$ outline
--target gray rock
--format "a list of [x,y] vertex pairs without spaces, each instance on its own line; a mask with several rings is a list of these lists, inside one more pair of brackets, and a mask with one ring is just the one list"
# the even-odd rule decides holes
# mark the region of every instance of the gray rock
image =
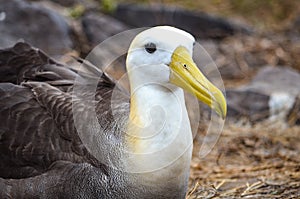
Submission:
[[88,12],[83,16],[81,21],[83,29],[84,32],[92,47],[96,46],[97,45],[109,37],[129,29],[129,27],[121,22],[107,15],[100,13]]
[[228,112],[227,117],[232,118],[238,119],[241,117],[245,117],[249,119],[251,122],[261,121],[260,120],[268,118],[270,116],[270,112],[268,104],[270,99],[271,98],[267,95],[260,93],[252,91],[247,90],[243,91],[235,90],[227,90],[226,93]]
[[[207,39],[203,40],[197,40],[197,41],[206,51],[212,59],[212,60],[217,61],[217,60],[220,56],[221,52],[219,50],[218,42],[215,40],[210,39]],[[204,62],[202,57],[198,59],[202,60],[201,61],[201,62],[203,61],[205,65],[206,63],[204,59]],[[196,56],[198,56],[197,53]]]
[[266,66],[261,69],[256,76],[255,76],[250,84],[240,88],[243,90],[250,90],[255,91],[269,95],[271,95],[275,93],[284,93],[288,94],[292,96],[296,96],[300,94],[300,75],[298,72],[291,68],[285,66],[279,67]]
[[[66,7],[71,7],[76,5],[81,4],[86,6],[86,4],[92,4],[95,2],[88,0],[49,0],[47,1],[52,2],[59,5]],[[41,2],[45,0],[27,0],[25,1],[36,2]]]
[[[285,31],[284,39],[288,40],[289,42],[286,47],[287,48],[288,46],[288,51],[293,51],[289,53],[292,54],[294,53],[292,52],[296,50],[295,55],[296,53],[296,58],[298,57],[300,50],[300,14],[288,27]],[[296,61],[296,62],[299,65],[300,62],[299,61],[297,62],[298,58]]]
[[81,0],[51,0],[51,1],[61,5],[63,6],[70,7],[68,6],[73,6],[79,3],[83,3],[82,2]]
[[[258,73],[248,85],[242,86],[236,89],[227,90],[228,112],[229,118],[237,118],[241,116],[244,116],[248,118],[253,122],[268,118],[273,120],[282,119],[286,120],[289,115],[293,114],[293,109],[299,108],[297,97],[300,96],[300,74],[296,71],[287,67],[275,67],[267,66],[260,70]],[[298,112],[294,123],[297,123],[298,119]]]
[[69,27],[64,18],[54,11],[45,8],[39,5],[34,4],[19,0],[0,0],[0,30],[1,34],[0,41],[0,47],[3,48],[8,47],[13,45],[20,40],[24,40],[29,43],[35,46],[44,50],[49,54],[54,55],[60,55],[65,53],[71,49],[73,44],[72,43],[70,36],[71,29]]
[[171,25],[185,30],[194,34],[194,36],[201,38],[221,38],[238,33],[244,33],[249,34],[253,31],[248,27],[242,25],[238,25],[221,18],[199,12],[194,12],[174,7],[159,5],[147,6],[132,4],[119,4],[113,14],[113,16],[120,20],[134,27],[146,27],[158,25]]
[[[83,30],[88,40],[91,50],[87,58],[93,64],[100,67],[116,79],[119,79],[121,75],[117,74],[124,74],[125,72],[126,53],[133,38],[134,38],[135,34],[129,34],[124,36],[116,36],[119,33],[129,29],[129,27],[116,19],[110,16],[97,12],[88,12],[83,16],[81,21]],[[111,38],[112,36],[116,37]]]
[[294,29],[296,29],[296,32],[297,30],[299,34],[300,32],[300,16],[298,16],[295,21],[293,25]]

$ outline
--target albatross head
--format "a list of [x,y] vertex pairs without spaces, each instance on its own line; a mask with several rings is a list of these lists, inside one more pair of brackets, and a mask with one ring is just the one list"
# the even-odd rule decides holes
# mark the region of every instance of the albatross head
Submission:
[[194,62],[192,58],[193,48],[195,41],[194,37],[190,34],[182,30],[168,26],[158,26],[144,31],[137,35],[131,44],[128,53],[126,66],[127,65],[131,86],[139,86],[150,83],[158,83],[164,85],[173,84],[186,90],[213,109],[219,115],[224,118],[226,114],[226,101],[221,91],[217,88],[203,75]]

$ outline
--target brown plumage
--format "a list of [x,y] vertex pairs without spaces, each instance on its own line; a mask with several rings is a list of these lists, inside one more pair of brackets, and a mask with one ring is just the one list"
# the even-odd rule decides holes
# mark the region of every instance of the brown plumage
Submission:
[[192,131],[185,103],[183,88],[209,106],[224,118],[226,114],[226,101],[221,91],[205,78],[192,59],[193,45],[195,39],[191,34],[170,26],[159,26],[142,31],[132,41],[127,54],[126,65],[130,87],[130,96],[103,72],[91,64],[81,60],[84,67],[78,68],[58,63],[39,50],[25,43],[19,43],[8,49],[0,50],[0,198],[157,198],[184,198],[187,188],[192,150]]
[[[0,136],[0,191],[0,198],[30,198],[34,197],[43,198],[69,197],[76,198],[82,196],[86,198],[102,196],[114,196],[111,192],[118,192],[112,187],[105,187],[107,182],[101,178],[109,178],[112,184],[115,178],[119,181],[116,184],[122,184],[122,178],[118,175],[118,171],[112,171],[92,156],[83,145],[78,135],[74,125],[72,109],[72,91],[74,80],[80,76],[77,71],[58,63],[39,50],[25,43],[17,43],[14,47],[0,50]],[[110,107],[110,99],[115,83],[102,72],[91,66],[85,66],[96,75],[91,77],[101,76],[98,82],[95,97],[98,119],[103,128],[111,129],[111,125],[116,124],[108,122],[112,117]],[[119,99],[126,113],[129,109],[129,96],[118,89],[124,99]],[[82,114],[90,108],[79,100],[77,104],[82,107]],[[112,130],[108,132],[119,139],[118,134]],[[83,93],[87,95],[91,93]]]

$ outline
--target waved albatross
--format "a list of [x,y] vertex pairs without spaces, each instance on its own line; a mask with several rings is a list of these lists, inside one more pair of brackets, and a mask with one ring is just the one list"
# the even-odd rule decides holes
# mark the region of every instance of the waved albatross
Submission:
[[[57,62],[50,58],[43,52],[25,43],[17,43],[14,47],[0,50],[0,177],[0,198],[157,198],[182,198],[186,196],[192,148],[192,134],[184,99],[183,89],[190,92],[224,118],[226,114],[226,102],[222,92],[206,79],[191,59],[195,40],[189,33],[170,26],[160,26],[145,30],[137,35],[132,42],[128,51],[126,63],[130,86],[130,95],[121,90],[112,79],[91,64],[85,64],[86,69],[99,77],[93,94],[84,88],[82,93],[74,92],[74,81],[92,73],[81,73],[75,69]],[[92,94],[97,121],[100,127],[101,139],[97,144],[100,149],[100,159],[95,157],[84,143],[78,131],[84,131],[85,127],[80,128],[75,125],[76,118],[84,118],[83,120],[89,121],[91,107],[80,98]],[[119,146],[127,148],[108,156],[107,150],[113,150]],[[117,166],[111,166],[105,159],[111,159]],[[111,101],[115,101],[115,110],[112,111]],[[82,80],[81,86],[89,83]],[[114,93],[119,93],[116,97],[112,97]]]

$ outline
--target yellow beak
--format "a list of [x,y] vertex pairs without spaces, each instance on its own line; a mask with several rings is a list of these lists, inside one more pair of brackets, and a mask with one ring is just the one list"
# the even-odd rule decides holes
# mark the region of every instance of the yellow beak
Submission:
[[212,109],[220,116],[224,119],[226,115],[227,109],[226,101],[224,96],[222,92],[216,87],[203,75],[194,62],[190,54],[186,48],[182,46],[178,46],[175,50],[172,55],[172,59],[170,65],[171,71],[170,78],[170,82],[186,90],[195,96],[201,101],[206,104]]

